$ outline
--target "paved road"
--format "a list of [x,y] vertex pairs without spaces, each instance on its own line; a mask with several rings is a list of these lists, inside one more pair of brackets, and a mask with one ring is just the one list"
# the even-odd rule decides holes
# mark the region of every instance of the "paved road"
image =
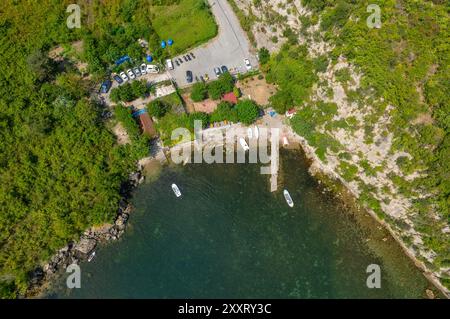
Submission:
[[195,83],[195,76],[198,76],[208,74],[209,79],[212,80],[217,78],[214,72],[214,67],[227,66],[231,73],[243,73],[247,72],[244,61],[245,57],[249,59],[253,68],[258,67],[258,62],[255,55],[250,53],[250,45],[245,33],[242,29],[238,20],[231,7],[226,0],[209,0],[210,5],[218,26],[218,36],[204,45],[194,49],[188,52],[193,52],[196,58],[186,63],[182,57],[183,55],[175,57],[173,60],[180,58],[184,61],[179,67],[174,63],[175,70],[168,71],[180,87],[184,87],[189,85],[186,80],[186,71],[189,70],[193,72]]

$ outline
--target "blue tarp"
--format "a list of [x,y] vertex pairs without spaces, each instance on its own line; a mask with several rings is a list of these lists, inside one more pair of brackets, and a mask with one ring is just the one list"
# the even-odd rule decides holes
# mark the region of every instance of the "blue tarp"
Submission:
[[163,50],[166,46],[166,42],[163,40],[161,43],[161,48],[163,48]]
[[148,63],[149,62],[152,62],[153,60],[152,56],[151,55],[147,55],[146,59]]
[[117,66],[118,65],[119,65],[125,62],[125,61],[129,61],[130,59],[131,58],[127,55],[126,55],[124,56],[123,56],[120,58],[115,62]]
[[140,109],[142,110],[139,110],[133,113],[132,116],[135,117],[136,117],[142,114],[146,113],[146,110],[144,109]]
[[168,39],[167,43],[170,47],[173,43],[173,40],[172,39]]

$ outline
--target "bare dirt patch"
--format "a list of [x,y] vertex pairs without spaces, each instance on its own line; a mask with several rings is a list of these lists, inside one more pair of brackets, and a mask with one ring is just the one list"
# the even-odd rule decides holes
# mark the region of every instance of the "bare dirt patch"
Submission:
[[240,89],[244,98],[248,97],[253,100],[260,105],[269,105],[269,99],[276,91],[276,87],[273,85],[266,82],[264,78],[259,80],[257,76],[248,78],[238,82],[236,86]]
[[64,60],[63,54],[64,50],[64,48],[60,46],[56,46],[55,48],[50,51],[49,50],[48,57],[57,62],[60,62]]
[[199,112],[212,113],[216,108],[219,102],[220,101],[216,101],[209,99],[205,100],[201,102],[193,102],[189,94],[183,94],[182,97],[185,102],[187,113]]
[[434,121],[431,115],[432,114],[426,113],[422,113],[418,115],[416,119],[413,120],[412,124],[416,125],[421,124],[430,125],[434,123]]
[[114,126],[113,131],[115,135],[116,135],[118,144],[120,145],[127,144],[131,143],[129,136],[125,129],[122,125],[121,123],[118,123]]

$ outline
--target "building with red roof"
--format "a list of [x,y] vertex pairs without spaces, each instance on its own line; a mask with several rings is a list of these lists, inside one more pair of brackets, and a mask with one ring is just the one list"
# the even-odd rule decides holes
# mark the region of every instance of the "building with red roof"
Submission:
[[237,104],[238,101],[237,98],[233,92],[229,92],[231,93],[226,93],[224,96],[223,94],[222,101],[226,101],[234,105]]

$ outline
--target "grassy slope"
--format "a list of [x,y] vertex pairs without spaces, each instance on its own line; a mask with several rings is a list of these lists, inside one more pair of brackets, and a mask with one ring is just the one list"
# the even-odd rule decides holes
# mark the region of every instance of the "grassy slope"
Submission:
[[212,15],[207,6],[204,5],[204,0],[183,0],[178,4],[167,6],[157,6],[151,8],[153,26],[161,39],[173,39],[174,43],[171,49],[172,54],[180,53],[212,38],[217,34],[217,26]]

